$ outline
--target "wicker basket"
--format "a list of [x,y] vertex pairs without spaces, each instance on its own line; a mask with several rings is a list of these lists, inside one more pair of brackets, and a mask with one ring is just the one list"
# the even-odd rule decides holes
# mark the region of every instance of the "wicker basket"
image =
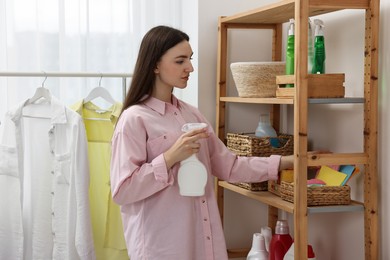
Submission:
[[284,156],[293,154],[294,145],[293,144],[293,136],[285,134],[279,134],[277,138],[278,138],[280,146],[276,147],[271,146],[269,137],[261,138],[255,136],[254,133],[244,133],[240,134],[234,133],[227,133],[227,147],[236,154],[240,156],[252,156],[267,157],[271,155],[282,155]]
[[[274,154],[277,155],[289,155],[293,154],[293,136],[285,134],[279,134],[278,139],[280,146],[277,148],[271,146],[269,137],[261,138],[255,136],[254,133],[244,133],[240,134],[234,133],[227,133],[227,146],[231,151],[240,156],[250,156],[267,157]],[[254,191],[264,191],[268,189],[268,181],[252,183],[233,183],[236,185],[249,190]]]
[[[350,204],[351,200],[350,195],[350,187],[346,185],[344,186],[333,186],[311,187],[307,187],[307,205],[310,206],[337,205],[346,205]],[[293,203],[294,197],[294,184],[286,182],[281,182],[280,191],[282,199]]]
[[276,95],[277,84],[276,83],[276,75],[285,75],[285,62],[239,62],[235,63],[231,63],[230,67],[232,72],[232,74],[238,93],[239,97],[275,97]]

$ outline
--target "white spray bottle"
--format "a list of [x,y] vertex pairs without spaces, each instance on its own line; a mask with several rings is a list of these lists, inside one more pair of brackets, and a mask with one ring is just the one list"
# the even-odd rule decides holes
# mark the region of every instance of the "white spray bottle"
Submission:
[[[203,163],[199,161],[195,154],[192,154],[191,156],[184,160],[180,162],[180,167],[178,171],[178,183],[180,191],[180,195],[185,196],[203,196],[205,192],[205,188],[207,181],[207,170]],[[192,130],[205,128],[208,125],[204,123],[188,123],[182,126],[182,132],[188,132]]]

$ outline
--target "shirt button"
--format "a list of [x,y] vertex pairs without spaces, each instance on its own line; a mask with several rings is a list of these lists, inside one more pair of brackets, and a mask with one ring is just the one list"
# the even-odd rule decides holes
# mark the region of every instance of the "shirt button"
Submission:
[[51,174],[54,174],[54,171],[51,171]]
[[55,232],[52,232],[52,236],[55,236]]
[[49,151],[52,153],[50,154],[54,154],[54,150]]
[[174,112],[174,115],[177,115],[177,112]]
[[205,203],[205,200],[202,200],[202,203]]
[[202,219],[205,221],[207,221],[207,218]]
[[51,195],[54,195],[54,192],[51,192]]
[[54,218],[54,212],[51,213]]
[[208,239],[206,240],[210,240],[211,239],[210,236],[205,237]]

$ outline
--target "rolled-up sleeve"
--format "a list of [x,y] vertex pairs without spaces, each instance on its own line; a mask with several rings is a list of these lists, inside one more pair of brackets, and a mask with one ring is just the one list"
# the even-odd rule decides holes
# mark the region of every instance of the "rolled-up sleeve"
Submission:
[[219,138],[212,132],[208,140],[208,145],[209,149],[211,166],[213,175],[220,179],[232,182],[259,182],[269,180],[276,180],[278,177],[278,172],[281,156],[277,155],[272,155],[269,157],[250,157],[238,156],[231,152]]

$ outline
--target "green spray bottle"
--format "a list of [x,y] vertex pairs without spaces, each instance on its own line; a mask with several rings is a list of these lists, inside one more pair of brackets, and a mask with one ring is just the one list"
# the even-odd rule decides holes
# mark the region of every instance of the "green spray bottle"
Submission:
[[315,29],[314,50],[314,55],[312,73],[315,74],[324,74],[325,72],[325,48],[324,33],[323,29],[324,25],[323,21],[319,19],[314,19]]
[[309,74],[313,72],[312,71],[314,55],[313,30],[312,28],[313,26],[311,19],[309,17],[308,22],[308,72]]
[[[294,75],[294,68],[295,64],[294,57],[294,52],[295,36],[294,27],[295,23],[294,19],[290,19],[287,42],[286,55],[286,75]],[[294,87],[294,85],[292,84],[286,84],[286,86],[284,87],[289,88]]]

